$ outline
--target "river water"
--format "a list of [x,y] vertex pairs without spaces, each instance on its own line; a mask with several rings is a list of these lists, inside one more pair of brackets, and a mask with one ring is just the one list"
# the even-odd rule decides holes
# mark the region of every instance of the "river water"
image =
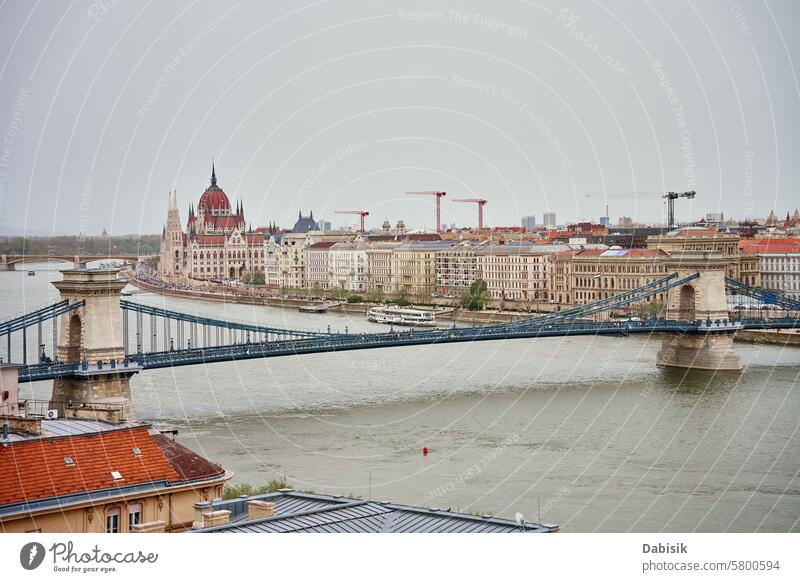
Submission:
[[[178,428],[181,442],[236,473],[235,480],[257,484],[284,477],[299,489],[511,517],[519,510],[527,519],[560,524],[564,531],[800,531],[800,422],[800,349],[736,344],[746,366],[743,372],[713,373],[659,369],[654,364],[660,338],[556,338],[394,348],[334,354],[320,354],[147,371],[132,378],[132,392],[138,416],[162,428]],[[314,315],[276,308],[194,301],[140,293],[129,299],[213,316],[287,327],[315,329],[386,329],[354,315]],[[0,273],[0,320],[58,299],[50,281],[61,277],[54,265],[36,265],[36,278],[21,272]],[[23,385],[23,396],[43,398],[49,395],[50,383]]]

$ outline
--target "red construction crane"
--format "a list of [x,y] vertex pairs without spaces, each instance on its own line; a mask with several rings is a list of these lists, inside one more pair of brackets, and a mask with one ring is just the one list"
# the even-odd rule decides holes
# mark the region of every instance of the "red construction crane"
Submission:
[[354,214],[360,216],[360,232],[363,233],[365,232],[365,217],[369,215],[369,211],[363,211],[356,210],[352,211],[335,211],[335,214],[348,214],[352,215]]
[[468,198],[466,199],[453,199],[452,202],[461,202],[476,203],[478,206],[478,229],[481,230],[483,229],[483,206],[488,202],[486,199],[474,198]]
[[440,201],[442,197],[446,196],[446,192],[440,191],[419,191],[415,192],[406,192],[407,195],[432,195],[436,197],[435,204],[436,232],[439,233],[441,232],[441,222],[440,205]]

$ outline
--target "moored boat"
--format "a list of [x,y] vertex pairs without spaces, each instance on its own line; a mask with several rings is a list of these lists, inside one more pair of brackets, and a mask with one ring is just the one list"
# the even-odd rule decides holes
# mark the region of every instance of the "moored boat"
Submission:
[[435,314],[430,311],[408,308],[403,308],[396,306],[381,306],[371,308],[367,314],[367,319],[374,322],[386,324],[425,327],[432,327],[436,325]]

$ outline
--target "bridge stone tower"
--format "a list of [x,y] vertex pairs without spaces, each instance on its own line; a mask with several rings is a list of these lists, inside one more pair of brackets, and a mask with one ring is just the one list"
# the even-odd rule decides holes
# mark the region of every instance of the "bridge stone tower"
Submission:
[[122,366],[124,358],[122,315],[120,304],[120,293],[128,282],[119,276],[119,270],[74,269],[62,271],[63,280],[52,284],[60,291],[61,298],[71,302],[84,301],[86,305],[62,316],[59,323],[58,360],[65,363],[80,361],[80,366],[74,377],[54,379],[50,408],[63,409],[68,402],[74,407],[84,404],[121,406],[124,417],[130,421],[134,416],[129,384],[130,377],[139,370],[135,365]]
[[700,322],[700,334],[669,334],[663,339],[662,346],[657,356],[657,364],[661,366],[711,370],[741,370],[743,366],[740,358],[733,348],[733,336],[740,326],[728,320],[728,311],[725,288],[726,262],[721,253],[710,251],[679,251],[671,253],[670,272],[677,272],[679,280],[698,272],[699,277],[671,290],[668,297],[667,316],[671,319]]

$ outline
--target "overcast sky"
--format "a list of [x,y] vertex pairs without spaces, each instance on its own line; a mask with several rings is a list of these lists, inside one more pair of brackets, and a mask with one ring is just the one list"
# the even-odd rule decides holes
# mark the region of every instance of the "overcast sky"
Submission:
[[[4,0],[0,10],[0,232],[61,233],[156,233],[163,227],[169,189],[177,189],[182,222],[208,184],[213,156],[219,182],[233,202],[239,197],[252,225],[291,225],[301,209],[340,225],[355,224],[355,217],[333,215],[334,210],[369,210],[368,226],[403,218],[410,227],[434,226],[432,198],[403,196],[409,190],[444,190],[443,221],[468,226],[477,220],[474,205],[452,203],[452,197],[487,197],[486,221],[493,225],[517,225],[522,215],[556,212],[560,222],[600,217],[605,198],[586,193],[697,190],[697,199],[676,203],[680,221],[719,211],[733,217],[782,215],[800,205],[800,92],[796,67],[800,62],[800,5],[797,1],[607,2],[400,2],[356,1],[188,2]],[[612,221],[626,214],[644,222],[662,220],[663,201],[653,196],[608,198]]]

